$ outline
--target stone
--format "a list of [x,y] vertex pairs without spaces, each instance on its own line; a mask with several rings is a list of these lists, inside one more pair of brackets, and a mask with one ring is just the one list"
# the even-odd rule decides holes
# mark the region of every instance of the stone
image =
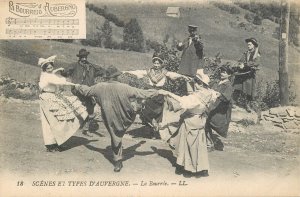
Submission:
[[287,107],[277,107],[275,108],[271,108],[269,111],[270,114],[275,115],[286,116],[287,115],[286,108]]
[[292,121],[284,123],[284,127],[287,129],[297,129],[298,127],[298,126],[295,122]]
[[284,125],[282,124],[276,123],[273,125],[284,129],[285,129]]
[[247,120],[249,122],[254,122],[254,124],[256,124],[258,119],[258,115],[255,113],[249,113],[245,111],[241,111],[237,110],[239,111],[232,111],[231,120],[233,122],[239,122],[243,120]]
[[277,117],[277,115],[267,114],[262,115],[265,117],[273,118]]
[[299,118],[300,118],[300,109],[298,107],[295,111],[295,116]]
[[266,121],[270,121],[274,123],[282,123],[283,122],[282,119],[281,119],[277,117],[274,118],[266,117],[265,118]]
[[282,118],[283,122],[287,122],[295,120],[294,119],[294,117],[287,117],[289,116]]
[[287,112],[285,112],[277,114],[281,117],[287,117],[288,116]]
[[295,115],[295,108],[290,107],[289,106],[286,110],[288,114],[290,117],[294,117]]

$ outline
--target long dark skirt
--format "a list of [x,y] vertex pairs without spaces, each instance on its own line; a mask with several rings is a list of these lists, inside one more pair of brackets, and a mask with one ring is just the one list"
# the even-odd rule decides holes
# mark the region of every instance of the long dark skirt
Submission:
[[252,98],[253,100],[256,96],[256,77],[255,72],[254,72],[246,74],[235,76],[235,78],[233,86],[235,90],[237,90],[241,91],[246,95]]

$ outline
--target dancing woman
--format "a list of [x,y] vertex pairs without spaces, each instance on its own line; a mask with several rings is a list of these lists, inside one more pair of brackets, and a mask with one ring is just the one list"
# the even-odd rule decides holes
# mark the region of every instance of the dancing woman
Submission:
[[[152,63],[153,63],[152,67],[147,70],[127,71],[126,72],[139,76],[146,77],[149,85],[153,88],[158,90],[161,89],[168,90],[168,80],[175,80],[181,77],[187,79],[187,77],[183,75],[173,72],[166,70],[164,66],[164,59],[162,55],[154,53],[152,59]],[[147,124],[152,127],[154,131],[158,131],[158,125],[162,120],[162,116],[164,101],[164,95],[158,95],[151,98],[149,98],[144,102],[143,107],[140,113],[140,118],[142,119],[143,123]]]
[[201,176],[208,176],[209,166],[205,132],[206,114],[208,113],[209,105],[215,102],[219,94],[213,90],[207,88],[209,80],[208,76],[204,75],[197,75],[197,78],[203,82],[203,87],[199,86],[195,92],[187,96],[181,97],[165,91],[159,91],[160,94],[167,95],[168,103],[169,107],[166,111],[174,110],[179,117],[179,121],[175,118],[172,123],[170,119],[167,121],[163,121],[162,127],[165,126],[170,127],[167,131],[170,135],[163,134],[164,138],[174,150],[174,155],[176,158],[176,174],[182,174],[187,177],[194,176],[198,177]]
[[39,97],[40,99],[40,106],[41,120],[43,133],[44,143],[48,152],[60,151],[60,145],[69,139],[77,130],[80,126],[81,123],[87,116],[86,108],[80,102],[77,97],[73,96],[65,96],[61,89],[65,86],[71,86],[76,84],[68,82],[65,78],[55,74],[59,71],[63,70],[63,68],[53,69],[54,64],[55,56],[52,56],[46,59],[42,58],[39,59],[38,64],[42,70],[39,83],[40,93]]

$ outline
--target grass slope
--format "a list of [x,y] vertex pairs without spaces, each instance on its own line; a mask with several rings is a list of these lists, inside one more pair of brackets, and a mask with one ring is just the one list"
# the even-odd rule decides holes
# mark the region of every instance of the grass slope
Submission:
[[[42,40],[9,40],[3,41],[3,39],[0,43],[0,57],[12,60],[10,63],[11,64],[10,68],[13,70],[15,69],[15,65],[21,65],[24,63],[30,65],[39,69],[37,65],[38,59],[40,57],[48,57],[52,55],[57,55],[56,62],[56,67],[65,67],[78,59],[76,55],[83,46],[76,44]],[[151,54],[144,54],[133,52],[117,50],[110,50],[94,47],[83,47],[90,51],[89,60],[92,63],[106,67],[110,65],[114,65],[121,70],[127,70],[144,69],[151,66]],[[3,67],[4,63],[1,58],[1,67]],[[24,66],[24,70],[28,69]]]
[[[260,43],[260,48],[263,63],[261,75],[266,80],[274,80],[278,74],[278,41],[271,36],[277,24],[267,20],[263,20],[264,33],[256,31],[249,31],[239,28],[230,26],[230,24],[237,24],[241,22],[245,22],[244,15],[247,11],[241,9],[240,15],[232,15],[215,7],[211,4],[191,3],[155,3],[150,4],[144,3],[127,4],[105,2],[101,4],[98,0],[95,4],[101,7],[107,4],[108,10],[126,21],[133,17],[137,18],[144,32],[145,39],[149,38],[155,40],[162,41],[167,34],[178,40],[184,39],[187,35],[186,26],[189,24],[195,24],[199,26],[199,30],[204,42],[206,56],[214,56],[218,51],[222,53],[224,59],[236,60],[240,58],[242,52],[247,49],[244,39],[248,37],[256,37]],[[77,60],[76,54],[81,47],[79,44],[72,44],[41,40],[0,40],[0,56],[9,59],[16,61],[15,65],[19,62],[31,65],[36,66],[39,57],[47,57],[57,53],[57,66],[65,67],[70,63]],[[126,51],[110,50],[92,47],[86,47],[91,53],[88,59],[93,63],[106,66],[113,64],[122,70],[130,70],[146,68],[151,65],[151,54],[138,53]],[[95,33],[97,25],[101,26],[104,21],[103,17],[87,10],[87,27],[88,37],[90,37]],[[290,64],[289,70],[291,78],[297,78],[299,71],[299,53],[291,47],[289,49],[289,60]],[[167,17],[165,13],[168,6],[181,6],[181,18],[175,18]],[[113,36],[115,40],[121,41],[123,29],[112,24],[113,28]],[[11,69],[15,69],[12,65]]]
[[[153,40],[161,41],[168,35],[178,40],[181,40],[188,36],[186,28],[188,24],[194,24],[199,26],[199,32],[203,39],[205,46],[205,52],[206,56],[213,56],[218,52],[222,53],[224,59],[229,59],[236,60],[240,58],[242,51],[246,50],[245,38],[252,37],[257,38],[260,44],[260,50],[262,54],[263,70],[263,77],[268,76],[268,77],[277,78],[278,66],[278,41],[272,35],[278,25],[268,20],[263,20],[262,26],[256,26],[256,31],[249,31],[241,28],[233,27],[230,24],[236,25],[242,22],[246,23],[244,16],[248,11],[239,8],[242,13],[235,15],[230,14],[217,8],[210,3],[203,3],[195,1],[182,2],[156,3],[148,3],[145,1],[129,3],[129,2],[124,3],[90,1],[100,7],[107,6],[108,11],[113,13],[127,22],[131,18],[137,18],[143,30],[145,39],[149,38]],[[168,6],[181,6],[181,18],[166,17],[166,12]],[[289,63],[299,62],[299,53],[291,47],[289,51]],[[122,36],[121,28],[113,28],[114,37]],[[294,65],[290,65],[290,73],[293,74],[298,68]],[[88,11],[87,16],[92,14]],[[262,34],[260,29],[264,29]]]

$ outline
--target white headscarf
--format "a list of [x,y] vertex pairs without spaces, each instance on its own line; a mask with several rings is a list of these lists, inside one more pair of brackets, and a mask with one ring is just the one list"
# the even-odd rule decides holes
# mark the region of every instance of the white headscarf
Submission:
[[53,56],[52,56],[46,59],[42,58],[39,58],[38,63],[38,64],[41,68],[44,64],[52,62],[50,63],[54,63],[54,61],[56,57],[56,55],[55,55]]

